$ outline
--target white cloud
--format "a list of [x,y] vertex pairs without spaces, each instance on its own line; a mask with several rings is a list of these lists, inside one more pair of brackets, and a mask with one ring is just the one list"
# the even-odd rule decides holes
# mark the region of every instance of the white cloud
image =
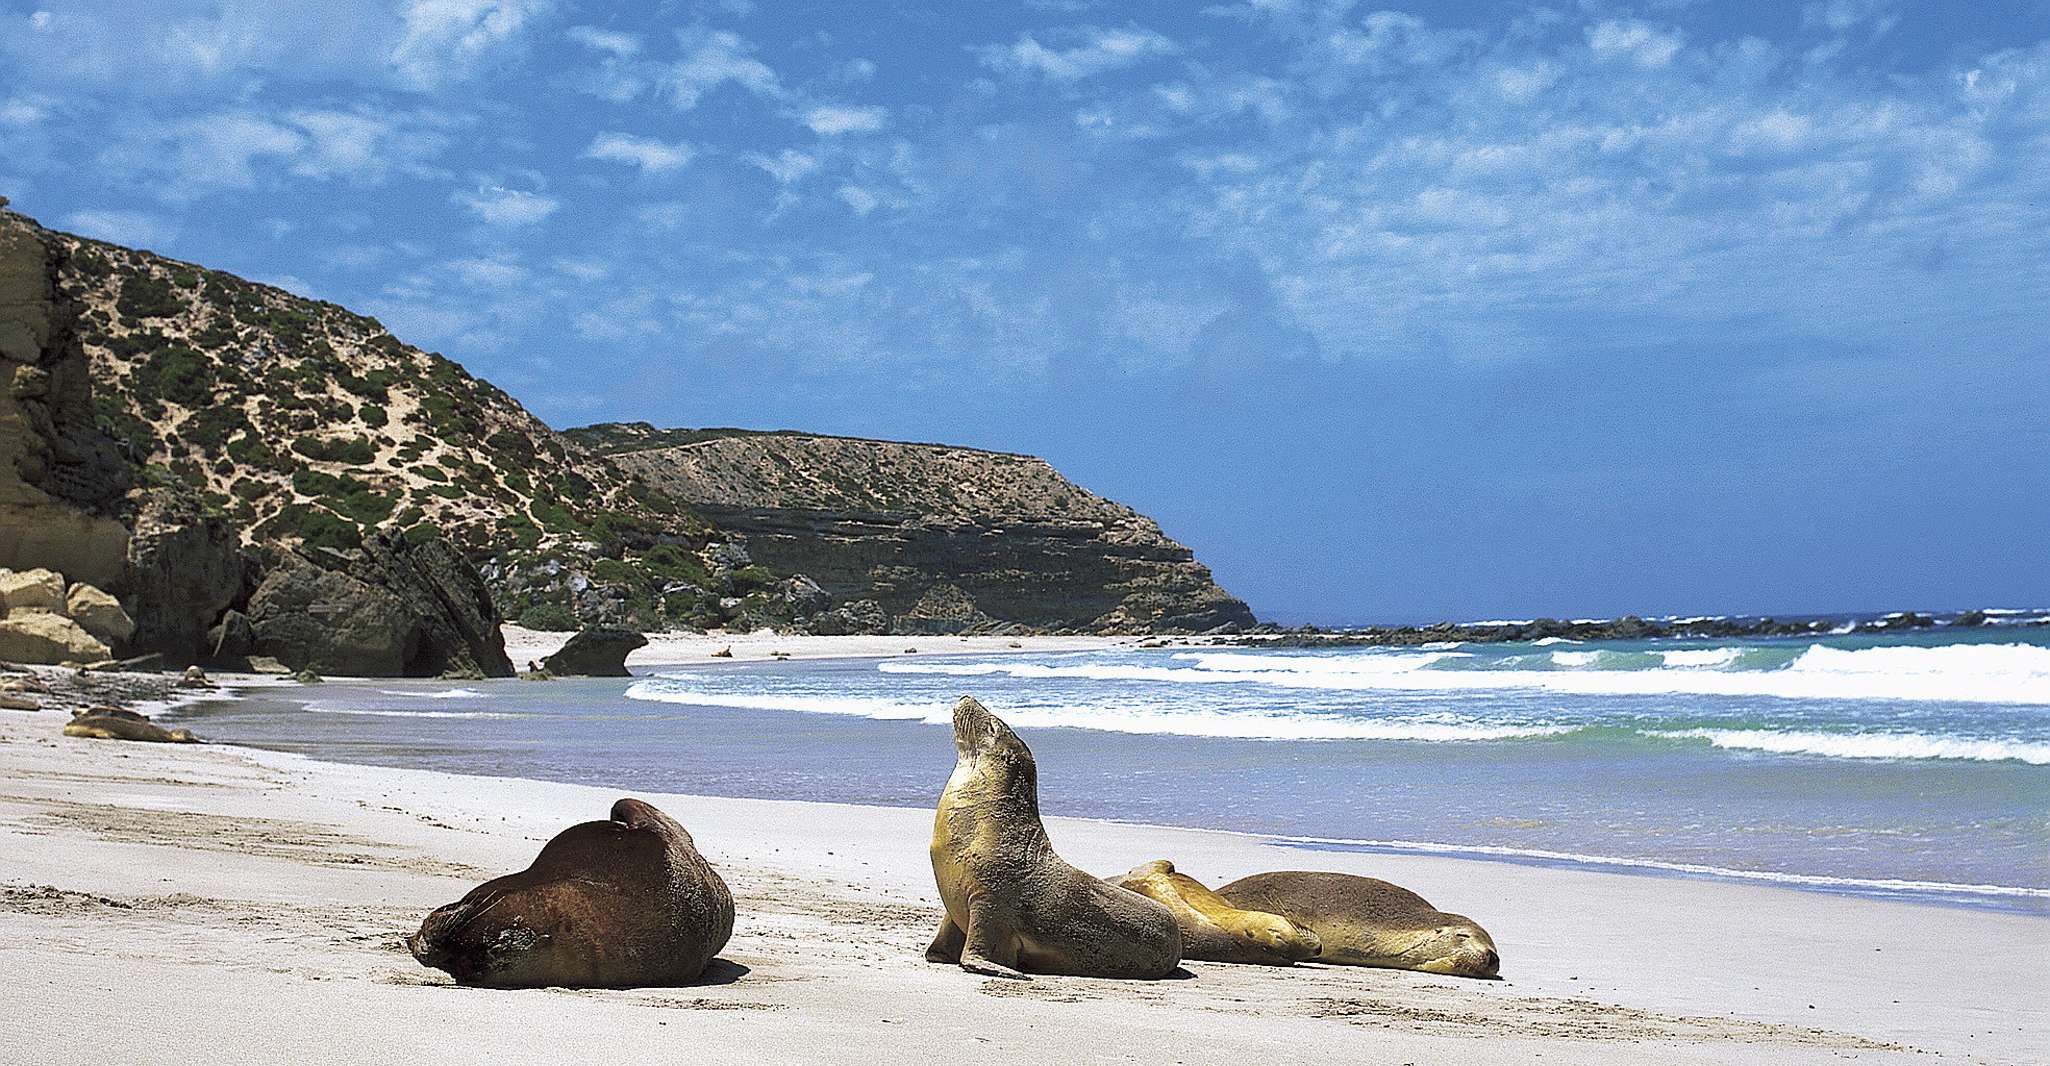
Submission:
[[836,190],[835,196],[860,216],[866,216],[875,210],[882,202],[880,197],[871,190],[851,184],[845,184]]
[[382,181],[394,169],[416,176],[432,176],[425,162],[445,149],[449,138],[435,127],[436,120],[418,115],[392,115],[369,110],[300,109],[288,113],[286,121],[306,136],[305,147],[292,162],[292,172],[303,176],[347,179],[368,184]]
[[1561,72],[1557,66],[1549,62],[1541,60],[1528,65],[1506,68],[1499,71],[1494,75],[1495,86],[1503,97],[1520,102],[1530,100],[1550,87],[1558,81]]
[[849,60],[834,68],[833,76],[840,80],[848,82],[858,82],[870,80],[878,70],[876,64],[869,59],[857,57]]
[[818,169],[820,163],[816,157],[791,149],[786,148],[773,157],[757,153],[746,156],[745,161],[769,174],[780,184],[789,185]]
[[644,173],[659,173],[681,168],[695,156],[695,149],[687,143],[665,143],[657,139],[616,132],[598,134],[583,154],[584,158],[612,161],[639,167]]
[[179,232],[178,226],[157,216],[134,211],[89,209],[72,212],[62,219],[66,228],[91,237],[133,247],[161,246],[175,239]]
[[490,257],[475,257],[452,260],[442,264],[446,273],[466,284],[476,288],[504,289],[517,285],[529,278],[528,270],[509,256],[502,254]]
[[405,0],[400,12],[403,28],[399,39],[390,51],[390,61],[404,83],[413,88],[428,89],[467,73],[492,52],[517,39],[528,23],[547,10],[550,0]]
[[822,106],[811,109],[804,117],[804,124],[818,134],[825,135],[874,132],[883,129],[888,124],[887,109],[875,106],[846,107],[842,106]]
[[1001,72],[1025,75],[1037,74],[1056,81],[1072,81],[1135,64],[1147,58],[1175,53],[1179,48],[1173,41],[1156,32],[1140,28],[1111,28],[1085,27],[1073,32],[1080,43],[1068,48],[1048,48],[1030,34],[1022,34],[1017,41],[1007,46],[986,46],[978,50],[983,64]]
[[28,126],[40,123],[49,113],[48,107],[36,101],[17,97],[0,102],[0,125]]
[[1658,30],[1645,22],[1629,19],[1609,19],[1588,28],[1585,33],[1589,45],[1596,55],[1605,59],[1626,59],[1640,67],[1649,69],[1663,67],[1669,63],[1682,47],[1682,39],[1677,33]]
[[781,84],[774,71],[753,56],[754,45],[733,32],[694,27],[679,32],[679,40],[683,48],[683,57],[661,74],[661,79],[676,107],[686,110],[694,108],[705,95],[730,82],[756,95],[773,98],[782,95]]
[[486,223],[498,226],[522,226],[536,224],[544,220],[559,208],[558,201],[539,193],[510,189],[500,185],[484,184],[473,191],[459,190],[451,195],[451,201],[464,207]]
[[579,25],[565,30],[566,36],[590,49],[622,58],[630,58],[640,53],[643,44],[637,35],[589,26]]

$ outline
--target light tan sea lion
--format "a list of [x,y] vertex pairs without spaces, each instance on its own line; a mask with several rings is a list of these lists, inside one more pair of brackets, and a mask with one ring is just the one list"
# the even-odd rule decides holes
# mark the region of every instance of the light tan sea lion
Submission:
[[946,914],[926,955],[928,961],[958,963],[963,969],[986,976],[1025,979],[1025,972],[1116,978],[1157,979],[1177,972],[1182,942],[1173,914],[1162,904],[1107,883],[1071,867],[1053,851],[1038,812],[1036,764],[1030,751],[1003,722],[972,697],[961,698],[953,713],[957,764],[938,803],[929,853]]
[[1235,906],[1281,914],[1313,931],[1323,943],[1315,962],[1403,969],[1480,978],[1497,977],[1500,959],[1490,935],[1469,917],[1439,911],[1413,892],[1381,880],[1329,872],[1286,871],[1257,874],[1217,888],[1216,893]]
[[154,724],[145,716],[124,709],[97,707],[82,711],[75,711],[73,717],[62,729],[63,735],[84,738],[169,743],[202,743],[201,739],[184,728],[166,730]]
[[1111,882],[1164,904],[1174,914],[1183,939],[1183,958],[1203,961],[1287,965],[1317,956],[1322,944],[1314,933],[1280,915],[1236,907],[1194,879],[1177,871],[1169,860],[1158,860],[1141,865]]
[[640,800],[621,799],[612,806],[609,820],[574,825],[548,842],[528,869],[484,883],[457,902],[432,911],[406,944],[420,963],[449,972],[459,984],[493,987],[624,987],[678,985],[697,980],[731,936],[735,909],[729,888],[696,849],[691,834],[661,811]]

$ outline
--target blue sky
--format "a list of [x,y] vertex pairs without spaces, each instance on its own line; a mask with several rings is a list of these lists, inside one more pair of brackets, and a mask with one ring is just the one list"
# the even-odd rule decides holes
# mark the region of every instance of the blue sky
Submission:
[[1132,3],[604,4],[571,0],[157,0],[147,3],[0,0],[0,192],[46,223],[191,259],[374,313],[403,338],[459,359],[559,426],[604,419],[811,429],[1024,450],[1157,517],[1266,617],[1326,621],[2050,603],[2050,2],[1578,3]]

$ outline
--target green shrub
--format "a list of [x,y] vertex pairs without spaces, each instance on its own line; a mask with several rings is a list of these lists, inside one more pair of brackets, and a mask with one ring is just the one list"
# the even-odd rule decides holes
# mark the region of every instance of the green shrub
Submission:
[[375,457],[375,452],[369,442],[361,439],[346,440],[327,438],[304,437],[295,441],[292,447],[293,451],[311,460],[340,462],[350,465],[363,465],[371,463]]
[[578,620],[566,606],[553,603],[539,603],[528,607],[517,617],[516,624],[524,628],[541,631],[571,631],[579,628]]
[[131,321],[174,316],[184,310],[184,305],[168,282],[147,273],[136,273],[124,278],[116,306],[122,317]]
[[354,549],[361,546],[361,531],[356,524],[326,511],[296,504],[284,508],[284,516],[293,524],[294,530],[304,543],[310,546],[338,550]]
[[371,428],[381,428],[388,424],[389,418],[387,409],[379,404],[371,403],[364,403],[358,409],[358,418],[367,426]]
[[155,395],[182,405],[193,406],[208,402],[212,397],[215,385],[214,372],[210,360],[196,350],[181,344],[173,344],[153,351],[143,369],[147,389]]

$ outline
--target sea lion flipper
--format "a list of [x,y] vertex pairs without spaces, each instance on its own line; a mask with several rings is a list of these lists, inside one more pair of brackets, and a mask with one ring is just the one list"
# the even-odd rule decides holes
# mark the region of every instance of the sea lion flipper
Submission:
[[969,923],[959,964],[966,971],[992,977],[1030,981],[1029,977],[1015,968],[1017,949],[1015,938],[1002,932],[1016,923],[1000,923],[993,918],[990,905],[986,901],[974,900],[969,904]]
[[965,933],[947,916],[943,914],[939,928],[925,954],[927,961],[937,963],[960,964],[966,941]]

